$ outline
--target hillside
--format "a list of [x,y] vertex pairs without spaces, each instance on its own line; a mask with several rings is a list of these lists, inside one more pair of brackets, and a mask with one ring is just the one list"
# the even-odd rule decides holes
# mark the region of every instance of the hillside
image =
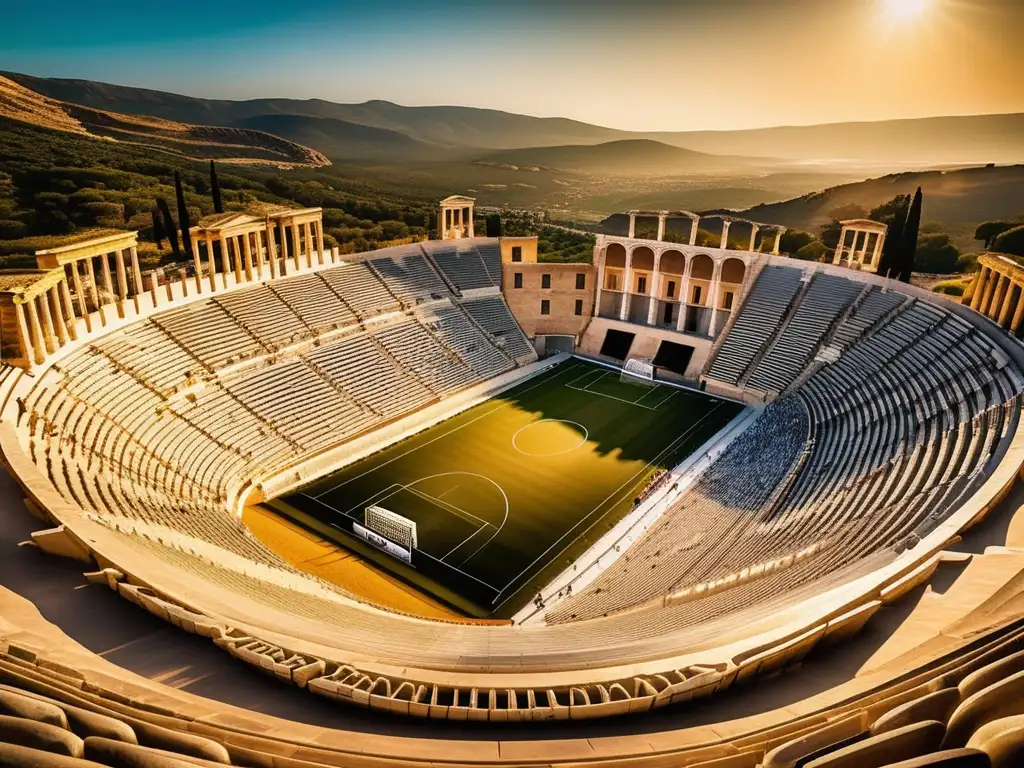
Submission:
[[726,157],[697,152],[645,139],[631,139],[592,145],[571,145],[508,150],[483,156],[478,162],[493,165],[509,165],[527,168],[571,170],[594,174],[637,175],[665,176],[690,172],[724,172],[752,166],[755,160],[746,158]]
[[647,139],[697,152],[728,156],[782,158],[790,161],[906,168],[926,165],[1024,162],[1024,114],[945,117],[727,131],[662,132],[633,133],[562,118],[539,118],[495,110],[452,106],[407,107],[381,100],[355,104],[341,104],[319,99],[304,100],[277,98],[236,101],[207,99],[83,80],[42,78],[16,73],[0,73],[45,96],[102,110],[206,125],[236,125],[252,118],[269,115],[298,115],[336,120],[397,132],[430,145],[496,150],[598,144],[623,140]]
[[754,154],[794,160],[822,160],[885,163],[905,167],[917,165],[1008,163],[1024,162],[1024,114],[943,117],[791,127],[779,127],[742,131],[667,133],[651,135],[653,139],[703,152],[742,155]]
[[4,76],[46,96],[95,108],[197,123],[229,125],[264,115],[298,115],[331,119],[399,132],[419,141],[441,145],[493,149],[572,144],[590,144],[628,137],[628,133],[561,118],[538,118],[493,110],[451,106],[407,107],[379,100],[356,104],[341,104],[319,99],[304,100],[277,98],[236,101],[204,99],[138,88],[74,79],[39,78],[19,73],[0,72]]
[[950,171],[933,171],[896,174],[835,187],[782,202],[753,206],[740,214],[755,220],[783,224],[792,228],[812,231],[831,220],[833,210],[852,203],[868,210],[893,198],[896,194],[913,192],[920,185],[924,195],[922,220],[952,225],[1017,216],[1024,211],[1024,165],[998,167],[981,167]]
[[318,150],[331,160],[380,161],[398,162],[451,154],[451,150],[414,139],[400,132],[328,118],[289,114],[264,114],[243,119],[235,123],[237,127],[263,131]]
[[45,128],[73,133],[95,139],[136,145],[193,159],[214,159],[229,163],[263,164],[317,167],[330,163],[320,152],[260,130],[233,127],[194,125],[161,118],[127,115],[67,103],[36,93],[13,81],[0,76],[0,116]]

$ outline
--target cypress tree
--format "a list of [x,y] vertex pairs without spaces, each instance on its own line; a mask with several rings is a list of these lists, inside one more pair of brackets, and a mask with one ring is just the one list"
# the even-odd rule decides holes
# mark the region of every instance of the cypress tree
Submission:
[[163,246],[163,241],[165,237],[162,218],[161,214],[158,207],[154,206],[151,210],[151,214],[153,237],[158,249],[162,250]]
[[891,222],[889,222],[886,238],[876,271],[880,276],[897,277],[900,269],[900,251],[902,240],[902,233],[906,220],[910,200],[909,196],[904,195],[894,210]]
[[181,233],[182,246],[185,253],[192,254],[192,244],[190,234],[190,223],[179,171],[174,171],[174,178],[178,216]]
[[210,168],[211,190],[215,213],[224,213],[223,203],[216,170],[214,161],[210,160]]
[[901,236],[900,258],[901,258],[899,278],[904,283],[910,282],[914,264],[921,219],[923,197],[921,187],[918,187],[913,198]]
[[162,230],[167,237],[169,241],[173,255],[176,260],[181,256],[176,225],[167,202],[165,198],[158,198],[156,202],[161,214],[162,220]]

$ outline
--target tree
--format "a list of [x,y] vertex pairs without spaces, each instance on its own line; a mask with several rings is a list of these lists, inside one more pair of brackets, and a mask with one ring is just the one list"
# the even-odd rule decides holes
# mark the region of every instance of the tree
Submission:
[[1005,232],[1018,226],[1018,223],[1004,220],[995,220],[982,223],[977,228],[974,234],[974,239],[984,242],[986,250],[993,249],[995,239]]
[[799,249],[793,254],[795,258],[802,260],[815,261],[820,261],[833,250],[819,240],[814,240]]
[[803,248],[816,240],[814,236],[806,232],[792,229],[788,229],[780,236],[780,252],[791,254],[795,254]]
[[890,220],[886,222],[888,228],[886,238],[877,268],[877,273],[884,276],[897,276],[901,259],[902,236],[909,207],[910,198],[906,195],[899,195],[887,204],[892,207],[889,216]]
[[821,231],[819,237],[820,241],[828,248],[834,250],[838,245],[842,228],[842,224],[838,218],[833,218],[829,223],[821,226]]
[[157,248],[162,250],[163,246],[163,240],[165,236],[161,212],[158,207],[154,206],[151,211],[153,239],[157,246]]
[[192,243],[190,235],[190,222],[181,181],[180,172],[174,171],[174,181],[182,244],[183,249],[186,254],[192,253]]
[[992,249],[993,251],[1011,255],[1024,257],[1024,226],[1017,226],[1002,233],[995,238]]
[[919,186],[914,195],[901,236],[899,272],[899,280],[905,283],[909,283],[913,272],[920,226],[923,200],[922,190]]
[[223,202],[214,160],[210,160],[210,182],[212,198],[215,212],[220,213],[224,212]]
[[956,272],[960,255],[958,250],[952,243],[948,234],[942,233],[921,235],[918,241],[914,267],[917,271],[938,274],[947,274]]
[[161,214],[163,221],[163,231],[168,238],[174,258],[178,260],[181,256],[176,225],[167,202],[165,198],[158,198],[156,202]]
[[832,218],[840,221],[867,217],[868,213],[863,207],[855,203],[849,202],[832,209],[829,214]]

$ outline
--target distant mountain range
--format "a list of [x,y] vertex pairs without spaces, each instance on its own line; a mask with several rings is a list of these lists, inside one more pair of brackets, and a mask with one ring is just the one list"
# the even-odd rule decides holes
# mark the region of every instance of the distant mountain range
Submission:
[[559,169],[599,174],[624,175],[668,175],[705,172],[728,173],[749,169],[757,163],[754,159],[710,154],[691,150],[648,139],[629,139],[590,145],[575,145],[540,147],[505,150],[483,156],[478,162],[496,165],[510,165],[522,168]]
[[216,159],[220,162],[315,167],[330,165],[326,156],[318,151],[283,138],[278,134],[241,126],[192,125],[181,121],[138,115],[129,115],[70,103],[43,95],[0,75],[0,116],[46,128],[93,138],[142,146],[196,160]]
[[[201,99],[169,93],[81,80],[41,78],[15,73],[0,73],[41,95],[90,108],[201,125],[251,128],[256,127],[317,149],[333,159],[372,160],[393,158],[400,161],[461,158],[484,159],[489,154],[479,150],[508,150],[544,147],[552,157],[583,164],[586,154],[573,147],[645,140],[708,155],[779,158],[794,163],[823,163],[884,164],[902,168],[949,164],[1015,163],[1024,161],[1024,114],[947,117],[732,131],[632,133],[562,118],[538,118],[494,110],[452,106],[406,107],[383,101],[344,105],[323,100],[261,99],[238,101]],[[622,162],[622,151],[636,150],[649,156],[666,150],[640,144],[608,147],[603,156],[586,160],[590,167],[614,168]],[[538,159],[521,161],[553,166]],[[701,162],[695,153],[688,162]]]

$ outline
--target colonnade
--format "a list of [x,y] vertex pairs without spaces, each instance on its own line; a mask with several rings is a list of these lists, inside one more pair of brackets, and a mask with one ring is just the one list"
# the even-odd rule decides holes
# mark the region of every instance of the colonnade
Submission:
[[1004,257],[986,253],[979,258],[980,270],[975,279],[972,291],[964,299],[972,308],[985,315],[1015,336],[1019,335],[1024,324],[1024,270],[1013,261]]
[[[690,218],[691,226],[688,245],[695,246],[701,215],[687,211],[650,211],[630,210],[628,214],[629,220],[628,239],[636,239],[636,221],[638,217],[657,217],[658,223],[656,242],[663,242],[665,236],[668,218]],[[751,233],[749,245],[749,251],[754,252],[756,245],[756,238],[762,229],[775,229],[776,235],[773,246],[772,255],[779,255],[781,235],[786,231],[786,227],[779,225],[767,225],[749,220],[728,216],[714,216],[721,220],[722,226],[719,248],[726,249],[728,244],[728,234],[733,223],[743,223],[751,225]]]
[[[711,314],[707,334],[712,337],[719,332],[723,317],[727,319],[730,308],[722,305],[721,298],[724,287],[735,284],[739,293],[745,280],[749,265],[750,253],[742,251],[713,256],[703,248],[665,244],[657,249],[612,237],[603,236],[598,239],[597,282],[593,316],[601,315],[602,307],[602,295],[606,288],[608,269],[607,256],[609,247],[618,243],[625,252],[624,266],[614,265],[613,269],[622,269],[621,301],[615,314],[620,321],[629,321],[635,295],[646,296],[649,301],[645,320],[647,325],[660,325],[658,318],[659,309],[666,302],[678,304],[679,309],[674,325],[675,331],[686,332],[687,309],[693,307],[709,309]],[[651,269],[644,267],[642,271],[651,275],[650,288],[641,294],[635,294],[634,286],[637,269],[633,256],[640,249],[649,249],[653,254],[653,264]],[[723,281],[724,267],[731,260],[735,260],[738,268],[742,267],[742,276],[732,283]],[[663,266],[663,256],[676,253],[683,261],[682,272],[666,271]],[[711,265],[711,273],[709,277],[693,278],[693,267],[701,258]],[[678,280],[678,292],[671,296],[663,296],[663,284],[669,279]],[[695,302],[691,301],[695,280],[699,286],[707,287],[707,294]]]
[[453,195],[441,201],[438,220],[438,238],[443,240],[475,237],[474,224],[474,215],[475,199],[459,195]]
[[[228,287],[228,276],[233,273],[236,283],[258,281],[287,275],[289,260],[296,270],[314,266],[314,252],[319,266],[326,262],[320,209],[307,209],[303,211],[272,214],[262,219],[244,214],[233,215],[214,224],[192,228],[192,253],[197,291],[203,292],[203,260],[200,243],[205,251],[206,276],[211,292],[218,289],[217,275],[220,275],[220,288]],[[221,257],[218,271],[217,250]]]
[[[844,260],[848,266],[872,272],[876,272],[887,235],[887,225],[867,219],[854,219],[841,222],[842,227],[838,243],[833,258],[833,264],[841,264]],[[852,242],[847,246],[851,234]],[[869,242],[872,246],[869,255]]]
[[8,289],[5,302],[13,313],[17,343],[11,357],[23,360],[26,366],[43,363],[47,355],[53,353],[69,341],[78,339],[72,298],[63,272],[59,268],[47,271],[38,271],[39,277],[13,290]]

